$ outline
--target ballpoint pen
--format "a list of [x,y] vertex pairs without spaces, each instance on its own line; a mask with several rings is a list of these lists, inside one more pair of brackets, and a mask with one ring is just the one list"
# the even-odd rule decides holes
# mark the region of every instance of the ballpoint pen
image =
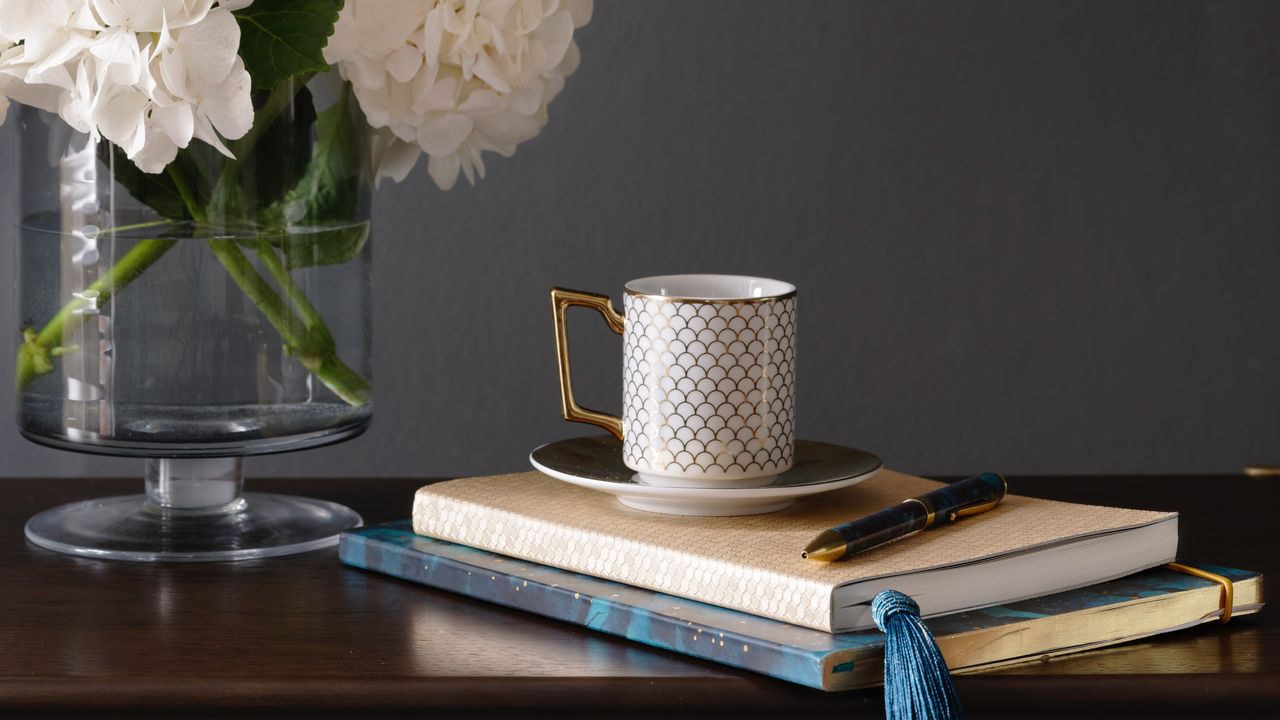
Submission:
[[962,517],[978,514],[995,507],[1007,493],[1007,483],[1000,474],[987,472],[946,486],[917,497],[907,499],[899,504],[824,531],[805,547],[801,557],[826,561],[843,560],[870,549],[932,527],[939,522],[951,523]]

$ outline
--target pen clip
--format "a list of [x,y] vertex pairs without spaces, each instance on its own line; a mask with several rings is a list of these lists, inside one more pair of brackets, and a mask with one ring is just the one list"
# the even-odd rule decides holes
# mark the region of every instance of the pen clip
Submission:
[[948,514],[948,521],[953,522],[962,517],[966,517],[976,515],[996,507],[1004,497],[999,497],[995,499],[964,507],[953,510]]
[[1004,486],[1000,494],[993,499],[976,501],[972,504],[956,508],[950,511],[947,516],[947,522],[953,522],[962,517],[967,517],[979,514],[992,509],[999,504],[1007,493],[1007,482],[1002,475],[997,475]]

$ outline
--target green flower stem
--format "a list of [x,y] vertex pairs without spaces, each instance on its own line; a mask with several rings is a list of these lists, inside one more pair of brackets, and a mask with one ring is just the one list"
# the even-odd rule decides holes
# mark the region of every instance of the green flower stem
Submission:
[[322,333],[327,337],[330,344],[333,342],[327,326],[304,292],[293,279],[270,242],[260,238],[256,244],[255,251],[262,264],[284,293],[309,330]]
[[[345,401],[357,407],[370,401],[372,385],[337,357],[330,331],[314,307],[294,282],[268,244],[266,252],[259,251],[265,265],[304,317],[299,319],[260,275],[232,240],[211,240],[210,247],[236,283],[254,303],[285,340],[287,346],[304,366]],[[16,386],[19,393],[39,376],[53,370],[52,360],[65,350],[60,347],[66,323],[93,302],[101,305],[148,269],[179,241],[169,239],[149,239],[141,241],[96,282],[65,305],[38,333],[28,330],[20,347],[17,361]]]
[[172,225],[173,221],[166,219],[159,219],[126,225],[116,226],[99,230],[99,236],[108,235],[118,235],[119,233],[168,225]]
[[52,370],[52,358],[60,354],[59,347],[64,335],[64,325],[92,302],[100,306],[148,269],[175,245],[176,240],[162,239],[146,239],[141,241],[92,285],[70,301],[37,333],[28,330],[19,351],[16,375],[16,386],[19,393],[37,377]]
[[204,224],[205,217],[188,184],[184,175],[174,163],[170,163],[165,170],[173,181],[188,211],[197,224]]
[[354,406],[359,406],[369,402],[372,387],[366,380],[337,357],[331,334],[318,315],[313,316],[314,327],[297,317],[280,296],[262,277],[233,240],[219,239],[208,242],[212,251],[247,297],[254,303],[285,341],[287,349],[307,369],[346,402]]
[[[261,276],[232,240],[211,241],[211,248],[231,276],[280,334],[289,349],[307,369],[344,400],[354,406],[365,405],[371,397],[372,385],[337,357],[331,333],[323,319],[283,266],[274,250],[265,239],[257,241],[257,255],[297,312],[302,315],[300,320]],[[262,134],[308,82],[314,73],[305,73],[278,84],[256,115],[254,124],[246,135],[232,144],[231,149],[236,158],[247,157],[258,143]],[[230,187],[239,171],[239,161],[231,158],[224,165],[212,195],[217,197]],[[179,190],[187,203],[187,192],[182,181],[175,177]],[[188,202],[188,208],[194,208],[194,202]]]

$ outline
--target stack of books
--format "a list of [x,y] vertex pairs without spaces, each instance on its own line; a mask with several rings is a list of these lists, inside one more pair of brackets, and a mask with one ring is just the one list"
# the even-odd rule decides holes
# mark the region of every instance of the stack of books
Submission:
[[[344,563],[594,629],[644,643],[829,691],[881,683],[883,635],[872,627],[868,605],[877,592],[891,587],[915,598],[952,672],[963,673],[1095,648],[1213,621],[1224,613],[1220,583],[1162,567],[1176,558],[1177,514],[1073,504],[1010,495],[995,509],[940,530],[919,533],[837,564],[801,559],[800,549],[820,531],[939,487],[938,483],[886,470],[859,485],[804,501],[777,513],[738,517],[691,517],[654,514],[622,507],[613,497],[563,483],[535,472],[456,480],[423,487],[416,495],[412,520],[350,531],[341,538],[340,555]],[[1256,573],[1219,567],[1205,567],[1233,583],[1232,615],[1243,615],[1261,609],[1261,577]]]

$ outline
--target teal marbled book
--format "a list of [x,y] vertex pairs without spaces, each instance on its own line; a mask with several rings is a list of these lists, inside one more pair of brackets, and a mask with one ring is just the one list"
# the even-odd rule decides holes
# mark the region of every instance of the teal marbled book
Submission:
[[[878,685],[882,678],[882,634],[876,630],[832,634],[417,535],[408,520],[344,532],[340,545],[340,559],[347,564],[593,629],[657,647],[825,690],[840,690]],[[1219,586],[1213,582],[1166,569],[1153,569],[1099,585],[1000,606],[928,619],[952,672],[963,673],[1106,646],[1212,621],[1221,615]],[[1214,566],[1203,566],[1234,581],[1233,615],[1257,612],[1262,606],[1261,574]]]

